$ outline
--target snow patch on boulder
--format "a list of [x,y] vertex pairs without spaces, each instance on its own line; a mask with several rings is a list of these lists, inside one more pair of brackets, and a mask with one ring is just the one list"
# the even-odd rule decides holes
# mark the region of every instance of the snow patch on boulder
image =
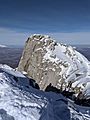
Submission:
[[[28,38],[28,39],[26,42],[22,56],[18,66],[18,70],[21,71],[25,71],[29,77],[31,77],[36,80],[40,87],[40,89],[45,90],[47,86],[48,86],[51,82],[53,86],[59,89],[63,90],[68,89],[66,90],[74,91],[77,95],[80,91],[84,91],[84,94],[88,90],[89,86],[87,87],[88,86],[81,81],[83,81],[87,80],[88,77],[87,85],[89,83],[90,79],[90,62],[81,54],[77,51],[73,47],[58,43],[50,37],[45,35],[37,35],[35,34]],[[71,83],[71,86],[68,84]],[[85,95],[88,96],[88,95],[89,94]],[[70,88],[67,87],[69,86]]]

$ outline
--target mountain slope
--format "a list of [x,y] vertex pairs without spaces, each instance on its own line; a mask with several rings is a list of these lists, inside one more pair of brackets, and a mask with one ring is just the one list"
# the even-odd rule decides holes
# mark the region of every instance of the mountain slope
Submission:
[[[0,73],[0,120],[51,120],[49,119],[56,120],[60,120],[61,117],[63,120],[67,117],[67,114],[69,114],[69,109],[67,107],[67,102],[65,98],[61,95],[57,95],[53,93],[49,93],[49,94],[35,89],[30,86],[29,88],[26,88],[23,83],[25,81],[23,80],[21,85],[20,85],[17,83],[15,81],[11,76],[14,76],[11,73],[13,72],[13,69],[10,69],[8,66],[8,69],[4,67],[4,69],[6,69],[9,70],[9,75],[7,71],[3,72]],[[62,115],[59,115],[59,113],[63,104]],[[66,111],[66,114],[63,113],[63,111]],[[69,120],[70,116],[66,119]],[[4,116],[6,116],[7,117],[3,119]],[[11,70],[12,72],[10,72]],[[15,74],[16,76],[16,73]],[[18,74],[17,75],[18,77]],[[21,79],[22,81],[22,78]],[[57,101],[59,102],[56,102]]]
[[[25,84],[23,84],[24,80],[22,81],[23,76],[20,80],[22,82],[21,84],[17,83],[13,77],[12,72],[15,72],[15,76],[16,76],[16,72],[11,68],[7,66],[0,66],[2,68],[7,69],[9,70],[9,74],[6,70],[6,72],[0,72],[0,120],[72,120],[70,119],[74,120],[78,119],[79,120],[89,120],[90,118],[90,114],[89,116],[90,110],[90,108],[88,108],[77,106],[72,102],[71,101],[67,101],[61,94],[56,94],[51,92],[47,93],[39,90],[34,89],[30,85],[29,88],[25,87]],[[18,74],[17,75],[19,78]],[[21,78],[21,75],[20,76]]]
[[76,94],[77,95],[81,92],[85,93],[84,94],[83,98],[89,98],[90,94],[90,92],[88,92],[90,87],[89,82],[90,84],[90,62],[81,54],[72,47],[55,42],[53,39],[48,36],[38,35],[32,35],[26,42],[23,53],[21,59],[19,63],[18,70],[27,72],[28,76],[31,77],[36,80],[42,90],[45,90],[47,86],[48,86],[51,82],[53,86],[61,90],[67,90],[74,91]]

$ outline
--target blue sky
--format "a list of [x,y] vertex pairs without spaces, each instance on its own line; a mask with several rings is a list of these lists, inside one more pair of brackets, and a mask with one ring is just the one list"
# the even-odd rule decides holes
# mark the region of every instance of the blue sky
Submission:
[[0,44],[8,44],[23,45],[28,36],[29,36],[34,33],[47,34],[51,35],[54,38],[61,42],[68,44],[90,44],[90,0],[0,0]]

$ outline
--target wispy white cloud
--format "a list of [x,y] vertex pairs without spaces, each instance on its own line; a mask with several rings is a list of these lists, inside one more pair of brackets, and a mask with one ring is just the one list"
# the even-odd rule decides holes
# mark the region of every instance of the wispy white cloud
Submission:
[[[49,34],[52,38],[56,38],[54,39],[56,40],[63,43],[68,44],[90,44],[90,32],[74,32],[70,33],[48,33],[48,36]],[[4,44],[8,45],[6,44],[13,45],[24,45],[24,44],[27,39],[31,34],[32,33],[19,32],[9,29],[5,28],[1,28],[0,26],[0,44]]]
[[29,34],[28,33],[18,32],[15,31],[10,29],[4,28],[0,28],[0,44],[4,44],[8,45],[6,44],[13,45],[23,45],[24,44],[26,39],[28,38]]
[[51,36],[60,42],[68,44],[90,44],[90,32],[74,32],[70,33],[50,33],[49,35]]

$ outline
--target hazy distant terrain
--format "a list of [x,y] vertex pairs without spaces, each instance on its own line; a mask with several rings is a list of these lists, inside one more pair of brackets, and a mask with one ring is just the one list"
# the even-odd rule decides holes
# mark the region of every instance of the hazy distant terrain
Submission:
[[[16,47],[18,46],[9,46],[11,47],[1,48],[0,46],[0,64],[6,64],[14,68],[17,67],[19,61],[23,50],[23,47],[18,47],[20,46]],[[89,61],[90,59],[90,46],[88,45],[89,46],[84,45],[86,46],[82,45],[84,46],[79,45],[77,46],[76,46],[78,51],[80,52],[88,58]]]
[[76,46],[76,49],[81,53],[90,61],[90,45],[80,45]]
[[23,50],[23,48],[18,48],[14,47],[10,48],[12,47],[8,48],[9,47],[5,48],[0,48],[0,64],[6,64],[14,68],[17,67],[19,61]]

